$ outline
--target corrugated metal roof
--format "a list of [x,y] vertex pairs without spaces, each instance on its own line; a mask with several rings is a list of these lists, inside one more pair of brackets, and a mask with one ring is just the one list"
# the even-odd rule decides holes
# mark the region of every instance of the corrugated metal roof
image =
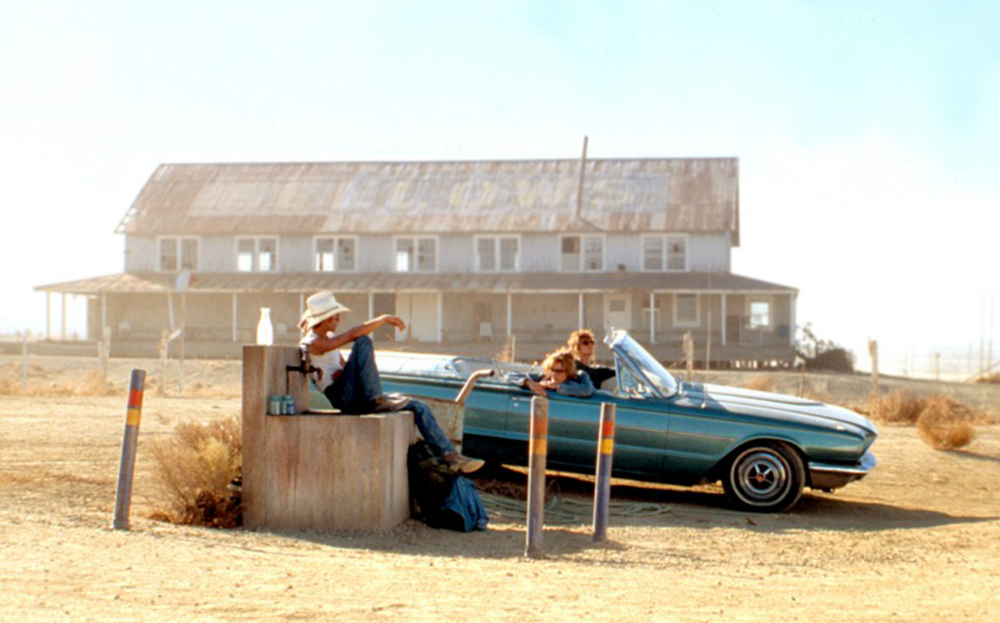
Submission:
[[235,164],[165,164],[157,168],[119,224],[117,232],[152,234],[264,234],[340,232],[369,233],[389,232],[572,231],[638,231],[731,232],[738,245],[738,161],[734,158],[712,159],[600,159],[587,161],[581,215],[576,217],[580,160],[291,163]]
[[[424,291],[501,293],[512,292],[564,292],[569,293],[632,290],[738,292],[797,292],[794,288],[727,273],[384,273],[195,273],[186,292],[311,292],[327,289],[337,292],[373,292]],[[39,286],[34,290],[84,295],[106,293],[163,293],[175,290],[175,275],[162,273],[121,273],[76,281]]]

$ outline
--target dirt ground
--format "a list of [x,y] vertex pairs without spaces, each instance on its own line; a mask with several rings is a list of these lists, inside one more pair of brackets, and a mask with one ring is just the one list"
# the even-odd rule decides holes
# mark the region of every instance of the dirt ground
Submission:
[[[240,412],[238,362],[187,362],[184,399],[154,391],[158,363],[113,360],[109,375],[116,383],[109,396],[85,373],[92,361],[73,365],[36,357],[29,360],[29,393],[22,394],[20,358],[0,359],[0,621],[231,620],[728,621],[800,620],[805,621],[1000,621],[1000,424],[1000,387],[937,386],[994,413],[993,424],[977,425],[977,439],[962,451],[938,452],[923,444],[913,427],[883,426],[874,448],[880,464],[867,479],[832,494],[807,492],[792,514],[752,515],[727,510],[720,487],[677,488],[618,483],[613,489],[614,506],[608,544],[591,543],[587,482],[567,477],[552,477],[543,559],[524,559],[524,519],[516,504],[487,499],[492,517],[488,532],[468,534],[437,531],[412,520],[387,533],[335,534],[228,531],[176,526],[148,519],[162,500],[151,479],[153,466],[142,447],[183,421],[225,418]],[[129,368],[139,365],[151,371],[144,406],[130,532],[111,530]],[[850,402],[849,379],[810,377],[817,390]],[[797,381],[778,378],[779,389]]]

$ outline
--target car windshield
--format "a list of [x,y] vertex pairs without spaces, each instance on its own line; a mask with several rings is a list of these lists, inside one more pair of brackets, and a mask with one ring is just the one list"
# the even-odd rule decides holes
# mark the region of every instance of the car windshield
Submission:
[[[630,337],[625,331],[620,330],[614,332],[606,341],[616,356],[624,365],[619,367],[629,370],[625,377],[639,376],[635,380],[639,385],[651,386],[652,391],[662,397],[669,397],[678,391],[678,384],[675,378],[652,356],[637,342]],[[625,379],[618,379],[620,384]]]

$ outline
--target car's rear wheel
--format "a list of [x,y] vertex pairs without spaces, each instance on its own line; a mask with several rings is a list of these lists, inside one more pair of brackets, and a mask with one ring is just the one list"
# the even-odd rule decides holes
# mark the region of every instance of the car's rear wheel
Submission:
[[737,508],[759,512],[782,512],[789,509],[800,499],[804,485],[805,473],[803,462],[799,455],[787,445],[776,442],[762,442],[745,447],[735,453],[727,465],[723,481],[725,492],[730,502]]

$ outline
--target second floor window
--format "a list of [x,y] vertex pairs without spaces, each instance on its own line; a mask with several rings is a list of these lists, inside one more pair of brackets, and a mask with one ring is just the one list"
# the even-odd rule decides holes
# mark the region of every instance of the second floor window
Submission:
[[476,269],[483,272],[506,272],[518,270],[518,262],[519,240],[514,236],[485,236],[476,238]]
[[199,242],[197,238],[188,238],[166,237],[159,240],[159,270],[163,272],[192,271],[198,271]]
[[237,272],[277,272],[277,252],[278,242],[276,237],[264,237],[260,238],[237,238]]
[[643,270],[650,271],[687,271],[687,238],[682,235],[669,235],[665,236],[651,235],[642,238],[643,250]]
[[570,235],[561,237],[560,270],[566,272],[591,271],[602,271],[604,266],[603,247],[603,237],[595,235]]
[[355,261],[356,253],[356,239],[349,237],[321,237],[315,239],[314,269],[319,272],[344,271],[354,271],[356,265]]
[[399,237],[395,239],[395,271],[400,272],[435,272],[437,268],[436,255],[436,237],[412,237]]

